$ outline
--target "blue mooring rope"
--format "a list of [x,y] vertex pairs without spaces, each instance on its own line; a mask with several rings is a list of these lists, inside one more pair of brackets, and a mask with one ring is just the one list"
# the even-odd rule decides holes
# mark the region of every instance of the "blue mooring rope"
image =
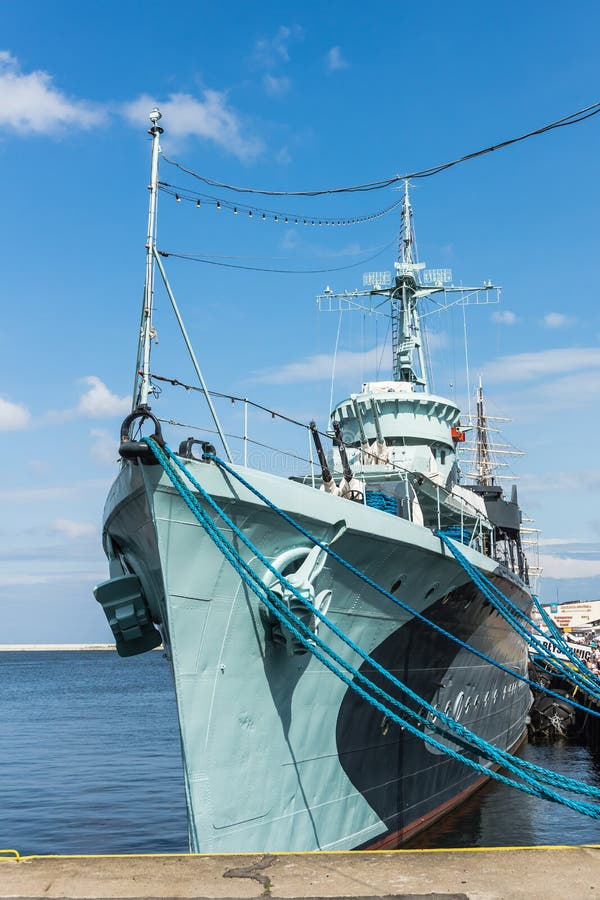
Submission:
[[365,495],[365,502],[367,506],[396,515],[398,511],[398,502],[395,496],[390,495],[383,491],[366,490]]
[[[590,804],[572,801],[549,790],[539,780],[570,791],[596,797],[600,796],[600,790],[517,759],[482,740],[454,720],[429,705],[389,673],[345,635],[291,585],[254,546],[226,515],[167,446],[164,452],[150,439],[146,439],[171,481],[195,516],[247,585],[292,634],[331,671],[352,689],[398,724],[448,755],[491,777],[531,794],[561,803],[594,818],[600,818],[600,809]],[[209,504],[251,551],[294,596],[350,647],[407,695],[427,709],[461,737],[453,737],[441,728],[404,705],[381,689],[339,656],[287,607],[281,598],[267,587],[209,517],[169,463],[176,464]],[[470,745],[466,749],[477,748],[479,754],[510,770],[525,780],[525,784],[515,782],[459,754],[425,734],[381,704],[337,669],[316,649],[315,643],[357,679],[426,728],[440,734],[460,746]],[[536,774],[534,778],[524,773],[523,769]],[[245,480],[232,472],[241,482]]]
[[[551,654],[528,629],[533,629],[542,634],[541,629],[490,581],[483,573],[470,563],[458,548],[448,538],[444,533],[436,532],[450,550],[467,574],[499,613],[523,639],[531,647],[544,659],[549,662],[567,679],[575,684],[591,696],[600,701],[600,685],[587,669],[583,674],[581,661],[566,647],[566,651],[576,668],[571,668]],[[553,641],[558,650],[564,651],[565,641]],[[525,624],[521,624],[517,618],[522,618]]]
[[[314,544],[322,549],[330,556],[364,582],[414,617],[472,654],[528,685],[531,689],[541,691],[588,714],[600,718],[600,711],[581,704],[570,697],[566,697],[506,666],[466,643],[396,597],[355,567],[308,531],[274,504],[226,463],[213,453],[205,454],[202,458],[212,460],[234,477],[259,499]],[[190,478],[195,485],[194,480],[176,457],[172,455],[172,459]]]

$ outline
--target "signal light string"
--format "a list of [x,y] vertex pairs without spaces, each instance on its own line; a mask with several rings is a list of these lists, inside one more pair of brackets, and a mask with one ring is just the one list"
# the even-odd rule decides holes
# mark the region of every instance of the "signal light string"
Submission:
[[236,215],[243,214],[250,218],[264,221],[268,220],[287,225],[322,226],[350,226],[360,224],[383,217],[399,207],[402,203],[401,199],[386,207],[365,215],[348,218],[342,218],[329,216],[288,213],[234,202],[208,195],[197,193],[184,188],[160,180],[159,185],[160,191],[171,196],[179,203],[183,201],[193,204],[199,209],[208,206],[214,207],[218,211],[222,209],[227,209]]
[[383,189],[404,180],[430,177],[460,164],[514,144],[559,128],[576,124],[600,113],[600,101],[538,128],[521,135],[464,155],[454,160],[431,167],[387,178],[383,180],[336,188],[330,188],[307,191],[276,191],[237,186],[217,181],[195,172],[161,153],[164,162],[197,179],[211,186],[225,189],[240,193],[258,194],[266,196],[300,196],[311,197],[344,193],[366,192]]

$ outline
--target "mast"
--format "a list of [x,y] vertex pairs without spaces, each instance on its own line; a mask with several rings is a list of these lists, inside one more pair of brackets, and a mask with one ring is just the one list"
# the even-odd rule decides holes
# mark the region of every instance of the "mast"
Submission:
[[476,484],[484,486],[494,484],[494,478],[492,474],[494,468],[491,459],[487,423],[484,406],[483,395],[482,380],[480,375],[477,397],[476,412],[475,480]]
[[[426,393],[428,388],[419,319],[417,311],[417,272],[425,266],[416,261],[416,253],[412,223],[413,212],[409,197],[408,180],[405,180],[398,254],[399,260],[395,263],[396,275],[396,285],[391,295],[393,367],[394,380],[412,383],[420,386]],[[418,369],[415,368],[414,352],[418,359]]]
[[498,474],[499,469],[508,468],[507,464],[498,461],[497,456],[520,456],[524,453],[507,442],[498,443],[492,435],[499,433],[497,428],[490,427],[490,422],[509,422],[510,419],[495,416],[491,417],[487,415],[484,402],[484,392],[480,375],[476,403],[476,411],[474,416],[468,416],[467,430],[473,430],[473,439],[463,446],[463,453],[470,455],[463,457],[469,467],[468,471],[464,471],[465,476],[473,480],[475,487],[497,487],[499,481],[513,476],[506,476]]
[[160,149],[159,140],[164,130],[157,124],[162,117],[159,109],[155,108],[148,114],[152,125],[148,132],[152,136],[151,169],[150,183],[148,187],[150,193],[146,247],[146,266],[142,313],[132,403],[132,409],[146,405],[151,388],[150,377],[150,360],[151,342],[155,333],[152,324],[154,288],[154,271],[156,240],[156,225],[158,190],[158,158]]
[[[420,300],[432,299],[438,311],[446,310],[455,305],[481,305],[499,302],[500,288],[489,281],[480,286],[455,285],[451,283],[452,276],[449,269],[434,269],[423,272],[427,264],[419,262],[413,224],[413,212],[409,194],[409,182],[405,178],[397,259],[394,263],[395,279],[391,280],[388,273],[373,272],[363,274],[363,290],[335,292],[328,286],[317,297],[320,311],[341,312],[356,310],[369,314],[384,315],[379,309],[389,301],[391,317],[393,367],[393,379],[428,393],[429,385],[425,354],[424,336],[417,307]],[[495,291],[496,299],[489,299],[489,291]],[[361,301],[362,296],[369,299]],[[432,314],[425,311],[424,316]],[[433,299],[436,294],[440,299]]]

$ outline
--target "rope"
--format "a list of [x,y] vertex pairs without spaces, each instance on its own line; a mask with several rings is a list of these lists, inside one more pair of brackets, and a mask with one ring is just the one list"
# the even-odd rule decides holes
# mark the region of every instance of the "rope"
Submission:
[[383,491],[379,491],[367,490],[365,493],[365,501],[367,506],[396,515],[398,510],[398,500],[393,496],[388,494]]
[[596,115],[600,112],[600,101],[529,132],[464,155],[456,159],[424,169],[390,177],[377,181],[335,188],[298,191],[277,191],[237,186],[214,180],[193,171],[162,154],[163,160],[183,172],[209,185],[242,193],[270,196],[316,196],[377,190],[385,188],[405,179],[426,178],[468,161],[552,130],[574,124]]
[[[596,797],[600,796],[599,790],[524,762],[482,740],[454,720],[432,707],[376,662],[314,607],[252,544],[167,447],[161,450],[152,439],[146,439],[171,481],[195,516],[247,585],[306,649],[314,655],[331,671],[352,689],[394,721],[443,752],[481,772],[528,793],[564,804],[594,818],[600,818],[600,809],[589,804],[569,800],[547,789],[538,779],[570,791]],[[413,718],[424,727],[448,738],[461,747],[465,743],[449,735],[441,728],[404,705],[377,686],[332,650],[300,619],[287,607],[281,598],[266,586],[230,542],[225,538],[169,463],[169,460],[179,467],[205,500],[250,550],[294,596],[350,647],[409,697],[422,705],[478,749],[479,753],[505,767],[530,783],[524,785],[499,775],[448,748],[428,736],[394,713],[345,676],[315,648],[316,644],[357,679],[363,682],[372,691]],[[523,773],[523,769],[536,773],[537,779]]]
[[188,254],[161,249],[157,250],[159,255],[166,258],[170,257],[222,267],[252,271],[285,274],[316,274],[337,272],[362,266],[380,256],[396,242],[393,240],[384,245],[374,253],[354,263],[335,267],[306,269],[293,269],[253,266],[226,262],[200,255]]
[[[596,699],[600,701],[600,687],[590,675],[586,666],[584,674],[582,670],[581,661],[567,648],[569,656],[576,666],[575,671],[551,654],[529,629],[535,629],[538,633],[543,634],[538,626],[488,580],[476,567],[471,564],[447,535],[441,532],[436,533],[450,550],[461,566],[499,613],[530,646],[543,658],[550,662],[566,678]],[[527,627],[519,623],[517,616],[523,619]],[[565,644],[561,641],[552,641],[556,644]]]
[[546,687],[483,653],[449,632],[401,600],[358,569],[313,535],[297,522],[280,509],[225,462],[213,454],[204,454],[204,459],[211,460],[235,478],[253,494],[314,544],[323,550],[331,557],[365,583],[407,612],[462,648],[513,677],[527,684],[534,690],[539,690],[576,708],[600,718],[600,710],[594,710]]

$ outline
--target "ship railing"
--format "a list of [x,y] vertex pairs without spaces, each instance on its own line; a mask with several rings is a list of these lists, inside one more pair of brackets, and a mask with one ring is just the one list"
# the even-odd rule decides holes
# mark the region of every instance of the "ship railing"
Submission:
[[[246,397],[210,390],[211,399],[219,405],[219,416],[234,464],[285,477],[319,488],[322,483],[321,470],[316,457],[310,425]],[[387,481],[404,484],[405,499],[402,516],[412,521],[411,489],[415,494],[424,514],[424,525],[439,530],[455,528],[462,543],[490,553],[493,534],[489,521],[465,500],[456,509],[456,498],[444,486],[422,474],[409,470],[394,462],[381,463],[376,453],[362,450],[359,461],[353,464],[355,477],[365,483],[363,502],[367,503],[367,493],[370,484],[383,484]],[[208,439],[220,446],[219,435],[214,423],[203,425],[193,424],[178,418],[156,416],[162,424],[178,429],[179,439],[171,443],[178,447],[182,436],[195,438],[200,442]],[[202,393],[201,389],[176,379],[152,374],[151,378],[155,388],[155,400],[162,393],[157,383]],[[331,446],[332,432],[317,430],[325,448]],[[178,405],[169,399],[169,408],[182,413],[187,406]],[[342,476],[336,465],[332,472],[338,480]],[[152,407],[157,414],[160,402]],[[372,466],[365,462],[372,455]],[[334,458],[339,455],[334,447]]]

